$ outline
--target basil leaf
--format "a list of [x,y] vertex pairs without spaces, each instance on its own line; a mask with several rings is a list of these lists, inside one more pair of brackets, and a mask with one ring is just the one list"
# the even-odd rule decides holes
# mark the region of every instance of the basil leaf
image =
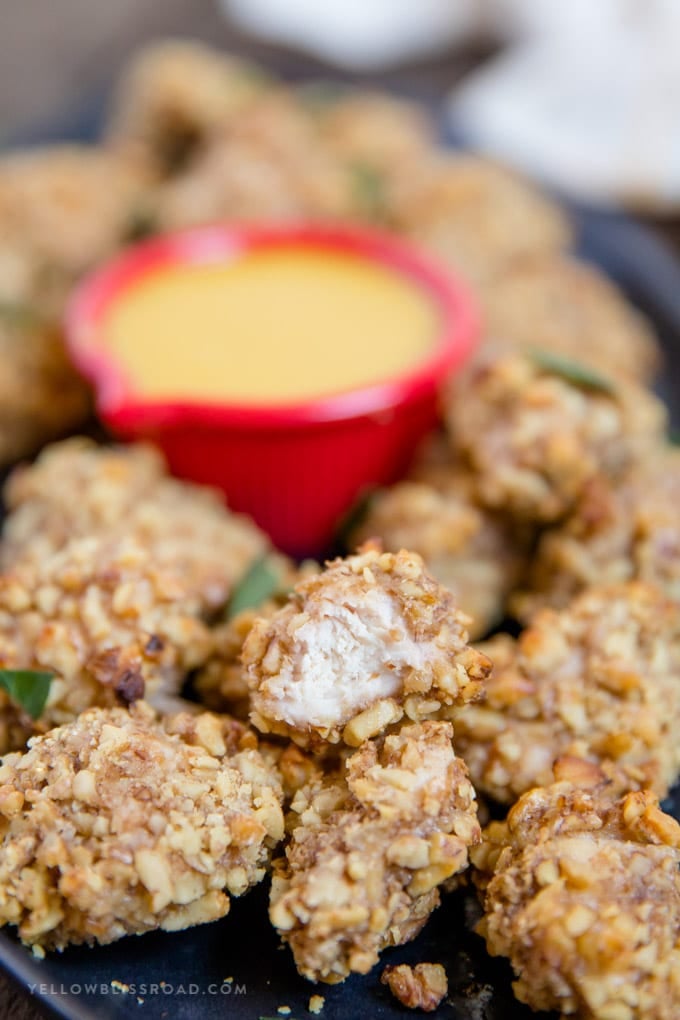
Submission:
[[28,713],[33,719],[37,719],[41,715],[46,703],[50,688],[50,684],[53,674],[47,672],[32,670],[16,670],[0,669],[0,687],[5,690],[11,699]]
[[41,317],[37,311],[29,305],[19,302],[0,300],[0,321],[4,321],[12,326],[26,328],[35,326],[41,324]]
[[264,556],[256,560],[235,588],[233,592],[227,609],[226,618],[231,619],[245,609],[258,607],[268,598],[280,592],[280,577],[273,567],[268,557]]
[[385,197],[382,174],[378,171],[365,163],[350,163],[350,170],[353,177],[353,183],[358,204],[366,217],[374,220],[384,218],[385,208]]
[[317,109],[321,112],[346,98],[350,93],[350,88],[345,83],[324,79],[318,79],[304,83],[296,88],[296,94],[300,101],[314,110]]
[[531,348],[528,353],[532,361],[539,367],[563,379],[573,385],[602,392],[611,395],[615,395],[616,389],[613,383],[590,366],[553,352],[535,348]]

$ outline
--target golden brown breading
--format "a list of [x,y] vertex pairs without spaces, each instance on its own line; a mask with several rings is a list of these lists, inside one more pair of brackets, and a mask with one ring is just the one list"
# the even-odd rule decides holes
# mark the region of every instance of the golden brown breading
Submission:
[[26,562],[40,563],[73,538],[132,539],[150,552],[156,568],[166,568],[183,575],[183,584],[204,599],[206,613],[218,609],[227,601],[233,586],[252,562],[268,548],[268,540],[247,517],[230,513],[221,494],[208,488],[183,482],[168,476],[163,458],[155,448],[141,444],[123,447],[99,446],[87,439],[77,438],[47,447],[33,465],[16,468],[5,486],[5,497],[9,515],[5,523],[0,561],[4,570]]
[[160,224],[165,230],[207,223],[219,219],[255,221],[285,221],[298,218],[331,219],[351,217],[356,202],[355,179],[350,170],[322,142],[316,118],[286,90],[268,90],[230,123],[229,130],[215,135],[184,173],[169,182],[156,193],[154,207]]
[[554,758],[564,754],[613,763],[627,774],[630,785],[648,785],[663,797],[680,772],[680,745],[676,737],[680,720],[680,618],[677,607],[652,586],[636,583],[588,589],[563,611],[543,610],[515,642],[507,636],[493,639],[483,647],[494,663],[484,703],[456,713],[456,749],[466,761],[477,790],[508,804],[527,789],[550,782]]
[[491,663],[467,644],[467,618],[457,610],[452,596],[425,569],[421,557],[404,551],[392,555],[370,546],[357,555],[331,562],[324,572],[296,585],[286,605],[270,619],[256,620],[244,644],[242,656],[251,692],[251,720],[263,732],[287,735],[302,746],[322,747],[342,741],[354,747],[405,717],[414,720],[445,714],[450,707],[477,697]]
[[376,494],[371,501],[366,517],[350,537],[350,545],[357,545],[370,538],[378,538],[386,550],[396,552],[403,548],[414,550],[422,556],[428,568],[441,584],[450,590],[460,608],[470,619],[469,633],[472,640],[481,637],[503,618],[508,596],[519,580],[525,565],[526,543],[506,519],[480,506],[474,497],[474,480],[468,473],[452,465],[448,468],[419,469],[419,481],[406,480]]
[[224,916],[229,910],[229,895],[240,895],[263,878],[270,853],[284,833],[279,780],[257,751],[255,738],[236,723],[207,714],[158,722],[152,710],[142,703],[134,709],[91,709],[72,723],[33,740],[27,753],[6,756],[0,770],[0,923],[16,925],[23,942],[57,950],[73,943],[108,943],[128,934],[156,929],[177,930]]
[[433,151],[432,158],[415,168],[413,173],[400,176],[389,196],[390,213],[396,229],[429,248],[474,283],[480,284],[495,277],[518,258],[549,254],[566,249],[571,239],[570,227],[562,211],[528,184],[506,170],[475,156],[442,154]]
[[518,261],[509,266],[481,291],[486,334],[494,345],[548,350],[596,367],[613,379],[623,376],[638,383],[650,382],[658,369],[661,359],[659,344],[647,322],[610,280],[592,266],[559,255]]
[[412,967],[406,964],[385,967],[381,975],[381,983],[387,985],[394,996],[406,1007],[431,1012],[437,1008],[448,992],[448,983],[446,973],[442,965],[429,963],[420,963]]
[[9,302],[21,302],[58,318],[68,291],[79,275],[113,252],[122,242],[131,215],[146,185],[144,178],[135,167],[118,157],[94,146],[63,145],[14,152],[0,160],[0,264],[14,267],[0,276],[0,299]]
[[107,132],[109,142],[117,148],[142,158],[161,176],[176,173],[215,133],[228,127],[233,117],[246,106],[271,82],[262,68],[193,41],[165,40],[144,48],[126,70],[118,87]]
[[617,479],[661,442],[666,424],[666,411],[660,400],[638,386],[620,381],[614,392],[606,392],[580,384],[528,356],[519,354],[485,355],[452,389],[446,411],[452,444],[475,474],[479,501],[524,520],[547,523],[565,516],[573,507],[589,482],[598,475]]
[[3,307],[0,297],[0,467],[5,467],[22,457],[34,454],[43,443],[56,438],[83,424],[90,414],[91,404],[89,389],[75,371],[67,356],[60,332],[54,327],[41,320],[30,308],[10,305]]
[[484,896],[485,915],[479,928],[492,955],[508,956],[518,978],[514,985],[516,996],[536,1010],[558,1009],[562,1016],[578,1015],[586,1020],[675,1020],[680,999],[680,825],[659,809],[656,799],[648,792],[630,793],[618,799],[604,785],[585,787],[580,767],[572,781],[568,767],[554,785],[526,793],[512,809],[505,824],[494,823],[489,843],[479,848],[475,859],[493,874]]
[[589,483],[571,515],[561,524],[544,532],[541,537],[526,580],[526,590],[516,593],[512,599],[512,611],[521,619],[528,619],[542,606],[562,607],[581,590],[594,584],[636,579],[655,584],[672,599],[680,603],[680,520],[677,515],[680,502],[680,450],[665,445],[659,448],[616,485],[598,477]]
[[384,947],[401,944],[416,936],[439,901],[438,885],[467,866],[468,848],[479,840],[474,791],[462,762],[453,754],[451,724],[431,721],[404,727],[396,734],[365,743],[347,759],[344,775],[315,781],[298,791],[291,808],[297,818],[285,858],[275,861],[269,918],[292,949],[299,972],[309,979],[337,983],[351,972],[368,973]]

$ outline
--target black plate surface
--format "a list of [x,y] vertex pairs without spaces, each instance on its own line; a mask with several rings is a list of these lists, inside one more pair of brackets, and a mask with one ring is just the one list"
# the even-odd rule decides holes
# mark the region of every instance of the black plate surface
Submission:
[[[0,932],[0,964],[47,1015],[79,1020],[119,1020],[142,1017],[146,1020],[254,1020],[280,1017],[279,1007],[289,1007],[292,1020],[310,1017],[309,1000],[314,993],[325,997],[322,1020],[400,1020],[409,1014],[379,982],[380,964],[368,977],[353,977],[337,987],[311,985],[296,973],[289,950],[282,948],[266,917],[267,890],[263,886],[232,906],[231,914],[222,921],[174,934],[157,933],[128,938],[109,946],[90,949],[74,948],[38,961],[7,932]],[[578,254],[600,265],[623,286],[631,298],[651,317],[662,339],[667,361],[658,389],[670,406],[675,427],[680,426],[680,263],[653,234],[621,215],[577,207],[572,209],[579,234]],[[449,995],[434,1016],[460,1020],[523,1020],[536,1015],[516,1002],[512,994],[510,969],[504,961],[488,958],[482,940],[472,931],[479,912],[474,894],[463,891],[448,896],[415,942],[384,954],[384,962],[441,962],[449,977]],[[664,806],[680,819],[680,786]]]

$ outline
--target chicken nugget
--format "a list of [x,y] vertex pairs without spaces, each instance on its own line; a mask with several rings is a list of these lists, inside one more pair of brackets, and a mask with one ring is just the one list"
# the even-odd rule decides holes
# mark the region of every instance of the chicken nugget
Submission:
[[530,185],[507,170],[475,156],[446,154],[434,152],[429,160],[424,160],[409,174],[399,176],[389,194],[389,209],[395,228],[430,249],[475,285],[492,280],[517,259],[535,255],[545,255],[564,250],[571,242],[571,228],[562,210]]
[[506,519],[480,506],[474,495],[474,480],[469,473],[452,466],[447,470],[438,467],[419,471],[419,480],[406,480],[373,495],[365,518],[350,536],[350,546],[357,545],[369,539],[378,539],[387,551],[396,552],[403,548],[413,550],[422,556],[428,568],[441,584],[450,590],[462,611],[470,617],[469,633],[472,640],[483,636],[504,618],[507,599],[522,575],[527,551],[526,538]]
[[232,57],[197,42],[176,39],[158,42],[141,50],[124,72],[115,97],[106,133],[109,144],[114,148],[141,158],[161,177],[177,174],[215,133],[229,126],[233,117],[252,101],[272,80],[261,68],[242,59]]
[[256,740],[241,726],[208,714],[158,721],[150,707],[139,703],[129,714],[125,709],[91,709],[71,723],[33,740],[25,753],[6,756],[0,769],[0,923],[15,925],[24,943],[57,950],[76,943],[109,943],[123,936],[158,929],[177,930],[223,917],[229,911],[229,895],[241,895],[262,879],[272,850],[283,834],[280,784],[256,749]]
[[314,780],[299,790],[292,803],[293,833],[284,858],[275,861],[270,904],[270,920],[291,948],[299,971],[305,978],[333,983],[341,981],[351,972],[368,973],[385,947],[405,943],[416,936],[439,901],[438,886],[468,865],[468,848],[480,839],[474,792],[463,763],[453,753],[451,724],[430,721],[402,727],[398,733],[365,743],[347,759],[341,774]]
[[539,524],[551,523],[569,514],[593,477],[621,478],[631,467],[645,459],[662,442],[667,422],[667,412],[661,401],[643,388],[620,380],[614,390],[589,375],[579,377],[554,362],[526,354],[484,355],[466,376],[451,387],[446,413],[452,446],[475,475],[478,499],[490,508],[502,509],[518,519]]
[[516,641],[506,636],[493,639],[482,647],[495,664],[486,686],[487,700],[455,714],[456,747],[468,765],[476,789],[508,805],[529,788],[550,782],[554,759],[565,754],[610,763],[626,774],[630,786],[648,786],[663,797],[680,771],[680,746],[676,737],[680,719],[680,618],[675,605],[654,587],[634,582],[588,589],[563,611],[543,610]]
[[550,351],[595,367],[614,380],[622,376],[637,383],[650,383],[661,364],[660,345],[647,321],[627,300],[612,281],[593,266],[557,254],[520,260],[508,267],[481,290],[486,334],[493,344],[522,350],[535,349]]
[[675,602],[680,602],[680,521],[677,514],[680,501],[680,451],[670,446],[660,446],[617,483],[596,477],[587,485],[571,514],[561,523],[544,531],[539,540],[523,589],[513,594],[511,601],[512,612],[521,619],[528,620],[542,606],[563,607],[580,591],[591,585],[633,579],[654,584]]
[[333,561],[323,573],[297,584],[285,606],[268,619],[256,620],[245,641],[242,656],[251,692],[251,720],[262,732],[287,735],[300,745],[321,748],[342,741],[354,747],[405,717],[414,721],[444,715],[452,706],[478,697],[491,663],[467,644],[467,618],[457,610],[452,595],[427,572],[420,556],[404,551],[394,554],[370,547],[354,556]]
[[493,823],[488,841],[474,852],[476,860],[489,874],[484,896],[485,915],[478,927],[491,954],[508,957],[517,977],[513,987],[518,998],[536,1010],[558,1010],[562,1016],[576,1015],[594,1020],[675,1020],[680,998],[680,824],[660,810],[656,798],[649,792],[632,792],[619,797],[594,775],[595,785],[587,785],[581,764],[568,762],[556,771],[558,781],[549,787],[528,792],[512,808],[505,824]]

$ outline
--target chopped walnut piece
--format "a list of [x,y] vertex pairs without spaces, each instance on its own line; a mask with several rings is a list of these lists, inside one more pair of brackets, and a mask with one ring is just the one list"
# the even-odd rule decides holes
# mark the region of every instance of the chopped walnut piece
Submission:
[[448,983],[446,973],[442,965],[429,963],[420,963],[413,967],[406,964],[385,967],[381,976],[381,983],[387,985],[394,996],[406,1007],[431,1012],[437,1008],[448,992]]

